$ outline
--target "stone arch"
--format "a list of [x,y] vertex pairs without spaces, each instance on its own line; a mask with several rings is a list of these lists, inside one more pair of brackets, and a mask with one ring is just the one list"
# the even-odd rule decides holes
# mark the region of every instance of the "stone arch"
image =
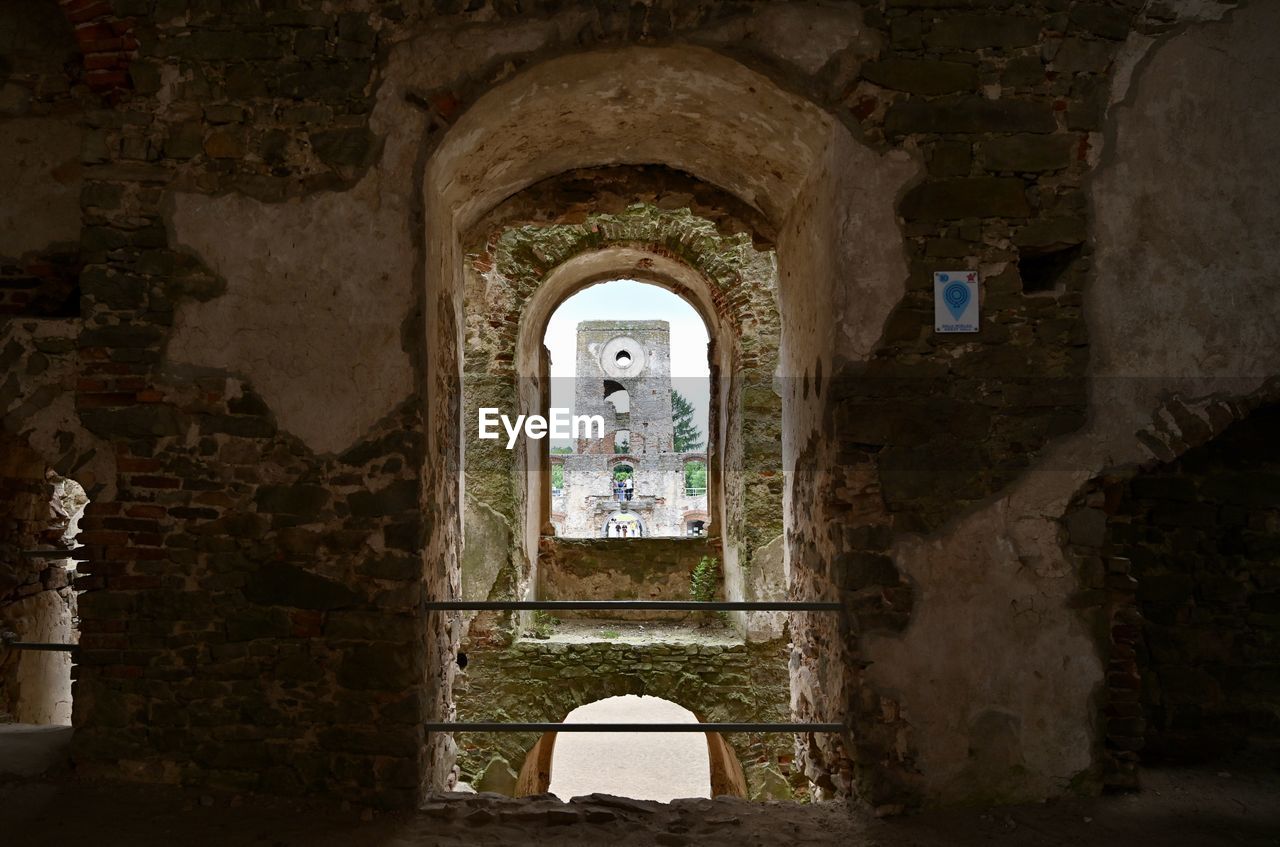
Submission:
[[[740,760],[721,732],[705,732],[704,736],[708,747],[711,793],[713,797],[727,796],[745,798],[749,796],[748,784]],[[556,742],[559,734],[553,731],[543,734],[525,756],[518,775],[515,796],[520,797],[544,794],[550,790]]]
[[[430,590],[450,596],[461,526],[458,475],[441,471],[455,466],[462,443],[458,397],[464,339],[461,305],[465,233],[499,203],[531,184],[575,169],[617,165],[658,165],[681,171],[733,195],[760,214],[777,232],[780,325],[779,372],[783,384],[782,481],[790,471],[832,463],[806,446],[820,428],[823,403],[795,390],[796,378],[818,365],[829,374],[836,357],[864,358],[881,333],[882,323],[903,293],[906,268],[894,206],[895,196],[918,168],[907,153],[879,154],[854,140],[846,127],[823,109],[734,60],[706,48],[686,46],[604,49],[551,59],[527,68],[476,99],[445,135],[424,168],[426,362],[427,475],[431,507],[430,536],[424,551]],[[821,689],[801,680],[800,718],[843,721],[849,712],[843,648],[819,652],[825,671],[800,676],[833,681]],[[820,573],[814,556],[790,566],[795,590],[808,597],[838,596],[829,576]],[[454,636],[445,615],[432,617],[440,646],[429,665],[444,669],[442,695],[432,706],[442,717],[450,701],[448,659]],[[787,489],[783,509],[790,544],[812,544],[825,533],[817,516],[791,513]],[[825,739],[807,749],[817,771],[846,769],[837,739]],[[434,738],[427,753],[436,775],[448,773],[448,741]],[[846,316],[849,268],[856,268],[858,309]],[[674,113],[660,104],[683,103]],[[832,636],[827,643],[841,645],[847,640]]]

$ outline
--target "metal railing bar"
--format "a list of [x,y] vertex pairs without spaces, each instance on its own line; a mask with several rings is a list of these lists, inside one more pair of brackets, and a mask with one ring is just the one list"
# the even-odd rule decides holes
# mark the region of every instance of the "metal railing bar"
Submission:
[[455,600],[451,601],[428,601],[423,604],[424,609],[442,611],[535,610],[605,610],[736,611],[811,611],[836,612],[842,609],[841,603],[824,601],[714,601],[708,602],[648,600],[556,600],[534,601],[477,601]]
[[844,724],[836,723],[598,723],[515,722],[511,723],[495,722],[443,722],[425,724],[426,731],[431,732],[708,732],[741,733],[759,732],[774,733],[839,733],[844,731]]

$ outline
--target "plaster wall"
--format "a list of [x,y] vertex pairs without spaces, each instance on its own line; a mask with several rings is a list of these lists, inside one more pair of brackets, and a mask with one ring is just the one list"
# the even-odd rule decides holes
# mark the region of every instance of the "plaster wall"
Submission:
[[[977,802],[997,797],[1034,799],[1063,791],[1077,774],[1086,774],[1101,741],[1092,709],[1105,671],[1095,653],[1100,614],[1081,594],[1080,576],[1062,549],[1065,533],[1059,521],[1076,489],[1103,469],[1170,455],[1211,430],[1209,406],[1249,394],[1280,368],[1272,336],[1276,288],[1267,270],[1280,258],[1273,238],[1280,209],[1265,187],[1277,181],[1277,124],[1256,77],[1278,57],[1274,40],[1263,34],[1280,28],[1280,10],[1269,4],[1250,4],[1217,23],[1193,26],[1154,46],[1137,68],[1130,88],[1110,113],[1099,166],[1090,187],[1096,265],[1086,299],[1091,341],[1089,424],[1051,450],[1009,492],[980,505],[940,533],[899,539],[891,554],[916,588],[912,623],[903,635],[870,641],[871,678],[880,690],[893,693],[914,730],[912,746],[932,796],[940,802]],[[994,656],[982,645],[1019,644],[1021,649]]]

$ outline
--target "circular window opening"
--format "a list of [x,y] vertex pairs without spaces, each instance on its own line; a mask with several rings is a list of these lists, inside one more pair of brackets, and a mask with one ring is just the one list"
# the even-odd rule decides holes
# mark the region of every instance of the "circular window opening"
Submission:
[[615,357],[615,361],[620,368],[629,368],[632,362],[632,355],[626,350],[620,350]]

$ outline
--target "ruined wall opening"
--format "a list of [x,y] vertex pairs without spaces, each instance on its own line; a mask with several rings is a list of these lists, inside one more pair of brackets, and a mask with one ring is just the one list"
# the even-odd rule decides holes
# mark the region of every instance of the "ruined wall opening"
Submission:
[[1131,737],[1141,741],[1141,759],[1146,764],[1179,764],[1228,760],[1249,750],[1258,755],[1280,747],[1280,545],[1280,448],[1274,435],[1280,431],[1280,404],[1260,407],[1213,439],[1175,460],[1111,482],[1106,491],[1106,554],[1126,564],[1133,583],[1132,608],[1140,630],[1135,641],[1136,674],[1140,682],[1129,723]]
[[682,514],[707,508],[707,487],[691,495],[684,481],[685,452],[705,448],[709,423],[711,357],[714,350],[705,318],[686,299],[660,286],[629,280],[613,280],[590,285],[564,299],[547,320],[542,342],[548,352],[551,408],[571,410],[573,416],[596,416],[603,422],[604,444],[588,427],[586,436],[547,440],[564,470],[562,491],[552,498],[552,511],[566,515],[563,537],[591,538],[683,537]]
[[[710,440],[720,447],[709,470],[709,490],[724,490],[723,502],[711,502],[708,543],[719,546],[723,596],[733,598],[838,597],[825,517],[809,501],[809,471],[833,464],[817,436],[824,412],[821,392],[799,391],[814,372],[830,374],[836,356],[865,356],[902,289],[906,268],[897,241],[881,246],[857,234],[867,227],[897,233],[893,198],[915,168],[905,156],[888,161],[858,143],[833,116],[742,65],[711,50],[683,45],[678,48],[607,48],[535,64],[479,97],[453,124],[425,169],[427,385],[429,522],[428,592],[456,597],[461,538],[473,532],[471,453],[476,444],[460,386],[467,382],[475,344],[487,325],[464,306],[471,295],[498,281],[521,303],[516,351],[524,409],[547,403],[547,389],[535,378],[543,356],[534,333],[563,293],[585,283],[623,274],[683,288],[743,343],[717,349],[723,371],[740,377],[733,395],[713,397],[712,405],[756,410],[760,425],[734,433],[727,414],[711,425]],[[782,661],[753,667],[745,678],[772,694],[751,713],[824,721],[846,721],[855,695],[849,641],[836,621],[762,613],[730,616],[731,629]],[[851,793],[848,735],[798,739],[799,758],[768,743],[756,744],[757,785],[811,779],[823,793]],[[539,552],[551,505],[521,494],[511,498],[515,523],[488,520],[487,527],[513,539],[505,596],[528,597],[545,584]],[[598,205],[557,197],[556,182],[582,169],[611,169],[622,175],[675,174],[693,195],[656,204],[663,191],[627,187]],[[428,659],[441,693],[428,710],[443,717],[453,713],[450,685],[476,692],[475,661],[460,681],[450,659],[465,621],[435,614],[428,622],[441,647]],[[449,783],[453,738],[431,737],[427,752],[437,785]],[[853,266],[868,283],[860,290],[856,320],[841,319],[846,299],[836,281]],[[787,623],[800,658],[792,671],[790,705],[770,699],[778,681],[787,690]],[[548,474],[546,456],[516,456],[522,475]],[[708,195],[724,201],[707,220],[690,213]],[[535,651],[525,662],[545,662],[545,647],[517,639],[511,649]],[[570,558],[593,539],[553,539]],[[506,235],[476,234],[486,221],[507,224]],[[448,472],[466,455],[467,484]],[[514,315],[488,325],[501,340]],[[690,108],[674,114],[663,105],[682,97]],[[459,764],[468,771],[467,750],[480,742],[464,739]],[[456,714],[479,717],[460,694]],[[685,538],[648,541],[696,547]],[[504,275],[502,264],[530,270]]]
[[[559,733],[556,738],[548,790],[564,800],[593,793],[599,793],[664,802],[679,798],[711,796],[710,758],[705,734],[671,732],[667,733]],[[697,715],[682,706],[659,698],[625,695],[592,702],[573,710],[565,719],[564,723],[698,723]]]
[[[89,499],[76,481],[58,475],[48,468],[40,456],[15,439],[0,436],[0,512],[5,516],[0,524],[0,631],[8,641],[73,644],[80,640],[75,588],[76,562],[72,557],[81,518]],[[64,651],[23,650],[0,647],[0,722],[40,725],[70,725],[72,721],[72,654]]]

